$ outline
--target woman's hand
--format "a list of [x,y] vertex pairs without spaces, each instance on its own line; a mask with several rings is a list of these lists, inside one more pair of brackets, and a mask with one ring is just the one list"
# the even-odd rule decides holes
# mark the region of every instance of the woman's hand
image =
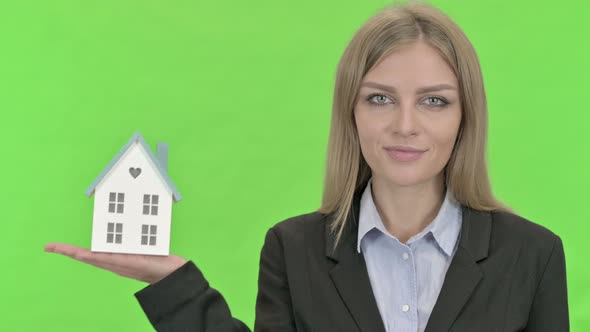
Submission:
[[87,249],[71,245],[60,243],[48,243],[45,247],[45,251],[65,255],[77,260],[117,274],[126,277],[153,284],[167,276],[187,262],[184,258],[175,255],[163,256],[159,256],[128,254],[111,253],[93,252]]

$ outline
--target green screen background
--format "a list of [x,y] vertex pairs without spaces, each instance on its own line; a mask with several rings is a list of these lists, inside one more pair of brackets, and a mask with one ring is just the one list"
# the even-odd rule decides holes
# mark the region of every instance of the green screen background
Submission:
[[[170,0],[88,1],[60,0],[4,2],[0,3],[0,124],[3,226],[1,288],[4,331],[147,331],[153,329],[132,294],[146,285],[60,256],[44,253],[43,245],[51,240],[90,247],[93,202],[83,192],[134,132],[138,129],[153,148],[159,140],[170,143],[169,174],[185,198],[173,207],[172,252],[195,261],[215,288],[224,294],[234,316],[253,326],[259,255],[266,230],[283,219],[319,208],[336,64],[351,37],[361,24],[389,1],[223,1],[217,2]],[[433,1],[462,27],[479,53],[489,101],[490,129],[489,152],[490,170],[495,192],[521,215],[547,227],[563,238],[566,254],[572,331],[590,331],[590,270],[586,263],[590,213],[588,209],[590,120],[589,105],[590,49],[587,42],[589,4],[566,2],[520,1]]]

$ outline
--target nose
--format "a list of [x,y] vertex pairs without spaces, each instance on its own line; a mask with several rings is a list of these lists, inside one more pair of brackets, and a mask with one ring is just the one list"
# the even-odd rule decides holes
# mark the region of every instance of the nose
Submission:
[[401,136],[411,136],[417,134],[418,127],[417,110],[413,105],[409,104],[401,105],[393,112],[393,117],[391,125],[393,130],[394,134]]

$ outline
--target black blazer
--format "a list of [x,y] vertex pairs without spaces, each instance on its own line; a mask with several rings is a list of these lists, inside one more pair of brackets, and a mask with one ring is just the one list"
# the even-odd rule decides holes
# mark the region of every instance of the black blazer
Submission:
[[[484,332],[541,331],[554,332],[569,331],[568,307],[564,250],[561,239],[546,228],[513,214],[502,212],[481,212],[463,206],[463,220],[459,246],[447,272],[443,285],[426,327],[426,332]],[[361,191],[355,194],[352,210],[340,244],[335,251],[331,250],[335,237],[328,232],[327,216],[316,212],[293,217],[278,223],[267,232],[261,254],[254,331],[265,332],[311,331],[318,332],[386,332],[375,301],[363,256],[356,251],[357,233]],[[157,331],[251,331],[244,323],[233,317],[222,295],[210,286],[200,271],[191,261],[157,283],[149,286],[135,294],[148,318]]]

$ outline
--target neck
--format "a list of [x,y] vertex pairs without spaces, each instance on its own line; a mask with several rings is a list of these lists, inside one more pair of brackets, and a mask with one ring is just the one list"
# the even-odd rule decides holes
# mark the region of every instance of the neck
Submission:
[[406,243],[408,239],[417,234],[430,224],[436,216],[445,198],[446,190],[442,173],[428,182],[412,186],[400,186],[392,183],[386,179],[373,176],[372,181],[372,194],[377,210],[384,225],[388,232],[397,238],[401,243]]

